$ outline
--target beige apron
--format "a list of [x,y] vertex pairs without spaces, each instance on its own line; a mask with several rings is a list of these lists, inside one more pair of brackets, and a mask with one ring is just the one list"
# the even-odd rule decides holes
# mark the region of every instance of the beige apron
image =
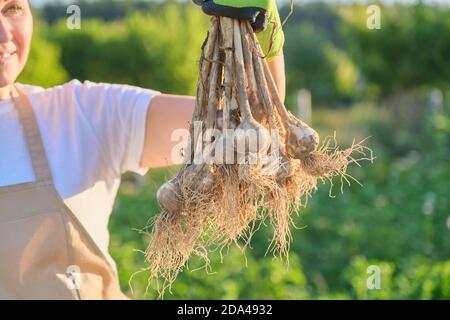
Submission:
[[21,121],[36,178],[34,182],[24,183],[0,188],[0,299],[128,299],[120,290],[118,277],[104,255],[77,218],[64,203],[55,188],[34,112],[27,96],[17,87],[13,89],[13,101]]

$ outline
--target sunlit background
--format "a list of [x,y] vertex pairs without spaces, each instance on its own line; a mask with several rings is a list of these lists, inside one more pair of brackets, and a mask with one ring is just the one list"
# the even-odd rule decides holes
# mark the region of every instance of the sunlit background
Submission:
[[[202,270],[191,271],[201,266],[194,258],[189,270],[180,275],[166,299],[270,299],[407,299],[450,299],[450,12],[448,0],[418,1],[295,1],[294,11],[285,26],[286,37],[287,107],[311,124],[323,136],[335,133],[340,144],[349,145],[352,140],[372,136],[367,142],[377,157],[374,164],[351,168],[351,172],[363,185],[344,186],[343,195],[338,180],[329,197],[329,185],[323,184],[308,205],[295,219],[298,229],[294,229],[289,265],[265,254],[271,232],[270,226],[260,229],[245,257],[232,246],[221,264],[218,254],[213,255],[211,275]],[[80,5],[82,17],[81,30],[69,30],[66,24],[67,15],[65,2],[31,0],[35,8],[35,34],[30,59],[20,81],[49,87],[73,79],[131,84],[175,94],[194,94],[200,49],[208,27],[208,19],[191,1],[82,1]],[[152,284],[146,295],[147,273],[136,275],[132,281],[134,296],[130,290],[128,281],[133,273],[145,266],[142,253],[133,249],[145,250],[147,238],[139,232],[159,210],[155,197],[158,186],[174,174],[178,168],[152,170],[144,179],[131,174],[124,177],[110,225],[112,235],[111,250],[118,265],[123,290],[135,298],[152,300],[157,294]],[[381,7],[381,29],[367,28],[367,5],[376,3]],[[377,266],[381,272],[381,288],[372,290],[367,286],[368,266]],[[279,1],[281,16],[286,17],[289,11],[288,1]]]

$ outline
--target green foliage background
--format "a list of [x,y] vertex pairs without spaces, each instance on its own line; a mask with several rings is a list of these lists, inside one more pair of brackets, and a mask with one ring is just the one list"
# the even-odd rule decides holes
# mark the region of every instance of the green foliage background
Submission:
[[[221,264],[219,252],[213,254],[210,270],[205,271],[199,261],[192,259],[188,270],[181,274],[165,299],[450,299],[450,293],[450,63],[450,13],[448,8],[419,5],[382,7],[382,27],[379,31],[366,29],[366,7],[361,5],[334,5],[316,3],[297,6],[285,27],[286,37],[285,55],[288,86],[287,107],[294,105],[296,91],[301,88],[310,89],[313,99],[313,125],[323,137],[337,131],[338,140],[345,145],[370,135],[368,143],[376,156],[374,164],[351,168],[351,172],[363,185],[344,186],[344,193],[340,194],[340,181],[336,181],[330,197],[328,184],[321,186],[308,205],[295,219],[298,229],[293,229],[293,241],[289,264],[265,255],[271,230],[269,226],[263,227],[255,236],[251,247],[244,255],[235,247],[230,247]],[[65,6],[49,5],[35,13],[36,27],[30,59],[19,81],[48,87],[73,79],[131,84],[177,94],[194,95],[200,49],[208,28],[208,19],[193,4],[104,1],[81,2],[83,17],[81,30],[67,29]],[[147,239],[145,234],[139,232],[159,210],[155,195],[158,186],[174,174],[177,167],[153,171],[146,176],[125,175],[114,209],[111,222],[111,251],[117,263],[123,290],[137,299],[151,299],[157,296],[154,282],[148,286],[146,272],[131,275],[145,266],[142,253],[136,250],[145,250]],[[381,270],[381,290],[368,290],[368,267],[375,265]],[[281,16],[286,16],[288,8],[282,7]]]

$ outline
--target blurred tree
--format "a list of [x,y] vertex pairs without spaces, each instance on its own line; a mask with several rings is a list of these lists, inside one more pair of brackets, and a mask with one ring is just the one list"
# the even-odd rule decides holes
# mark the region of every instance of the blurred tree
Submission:
[[315,26],[307,22],[303,22],[297,25],[292,25],[286,29],[286,40],[285,47],[287,86],[288,92],[291,93],[289,104],[294,104],[295,92],[301,88],[306,88],[311,91],[314,104],[320,104],[335,105],[343,102],[343,97],[352,97],[355,93],[355,88],[358,72],[350,60],[346,57],[346,53],[333,45],[325,33]]
[[[297,4],[295,0],[292,14],[287,21],[284,27],[287,29],[297,26],[302,23],[308,23],[313,25],[333,43],[337,48],[344,48],[344,44],[340,35],[338,26],[341,24],[341,17],[337,12],[335,7],[328,4],[323,1],[316,1],[312,3]],[[282,19],[288,16],[290,9],[289,1],[282,6],[279,6],[280,15]]]
[[194,95],[196,82],[198,75],[198,62],[200,55],[200,48],[208,30],[208,18],[195,6],[189,6],[165,5],[157,14],[136,12],[127,16],[125,20],[106,23],[99,20],[83,20],[83,27],[79,30],[67,30],[64,20],[57,23],[52,30],[50,38],[61,46],[62,54],[62,62],[72,78],[84,80],[131,84],[163,91],[167,93],[186,94]]
[[[154,1],[132,0],[80,0],[76,1],[72,1],[72,5],[77,5],[81,8],[83,19],[97,18],[106,21],[121,20],[130,13],[136,10],[140,10],[146,12],[156,11],[162,4]],[[67,17],[66,9],[68,5],[60,2],[53,3],[46,3],[40,10],[44,19],[51,24],[59,20]]]
[[371,30],[366,27],[366,7],[357,5],[340,7],[341,14],[345,22],[342,32],[347,42],[353,60],[368,81],[376,85],[380,93],[385,96],[400,90],[408,90],[422,86],[434,86],[441,87],[450,85],[450,28],[450,11],[444,7],[435,7],[419,4],[412,6],[391,6],[382,8],[381,30]]
[[64,82],[68,79],[68,75],[64,68],[60,62],[61,51],[58,45],[55,44],[48,41],[46,34],[48,31],[47,25],[43,22],[35,22],[34,31],[31,47],[27,63],[18,80],[18,82],[46,87],[50,87]]

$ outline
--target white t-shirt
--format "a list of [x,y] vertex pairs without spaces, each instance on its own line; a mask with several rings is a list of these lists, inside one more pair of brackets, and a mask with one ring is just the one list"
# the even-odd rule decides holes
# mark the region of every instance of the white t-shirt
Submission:
[[[35,86],[17,84],[28,95],[35,113],[56,188],[66,204],[78,218],[108,258],[115,269],[114,263],[108,252],[109,240],[108,223],[122,174],[129,171],[144,175],[149,169],[138,167],[144,144],[146,117],[147,110],[152,97],[160,92],[132,86],[72,80],[62,85],[47,89]],[[35,181],[35,177],[20,121],[10,98],[0,101],[0,187]]]

